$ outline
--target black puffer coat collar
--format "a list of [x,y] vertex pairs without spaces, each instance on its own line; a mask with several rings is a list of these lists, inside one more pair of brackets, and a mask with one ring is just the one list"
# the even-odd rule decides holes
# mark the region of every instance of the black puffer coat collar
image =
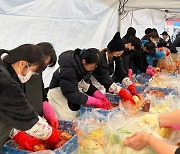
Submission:
[[77,71],[81,78],[85,80],[87,83],[90,82],[90,78],[92,74],[92,72],[89,72],[84,69],[80,58],[80,55],[76,54],[75,50],[71,50],[67,51],[61,54],[59,57],[58,64],[59,62],[60,67],[65,67],[63,68],[68,67],[66,68],[72,67]]

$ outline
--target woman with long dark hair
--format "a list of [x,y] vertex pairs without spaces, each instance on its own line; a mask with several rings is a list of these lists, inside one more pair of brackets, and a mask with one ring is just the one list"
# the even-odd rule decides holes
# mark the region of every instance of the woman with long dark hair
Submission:
[[[41,143],[40,139],[46,140],[50,145],[56,144],[59,140],[59,132],[55,129],[48,125],[48,123],[43,119],[35,112],[33,108],[27,101],[25,97],[24,93],[22,89],[22,83],[26,82],[30,79],[33,74],[41,73],[45,69],[44,56],[41,50],[38,46],[31,44],[25,44],[9,51],[5,50],[0,50],[1,59],[0,62],[0,122],[0,148],[5,143],[8,138],[10,132],[12,128],[15,128],[22,131],[27,131],[15,134],[14,133],[13,139],[22,146],[28,150],[33,150],[34,146]],[[2,53],[6,53],[6,55],[2,57]]]

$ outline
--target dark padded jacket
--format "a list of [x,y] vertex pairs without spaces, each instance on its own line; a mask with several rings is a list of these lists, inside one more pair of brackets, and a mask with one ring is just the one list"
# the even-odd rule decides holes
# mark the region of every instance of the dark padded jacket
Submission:
[[149,64],[148,63],[146,57],[146,55],[143,51],[143,49],[139,49],[141,50],[136,50],[131,52],[130,57],[130,68],[134,71],[132,72],[137,73],[138,69],[142,72],[145,73],[146,73],[146,70]]
[[12,128],[14,128],[25,131],[31,129],[38,121],[38,117],[37,113],[33,110],[32,106],[28,103],[26,99],[22,89],[21,88],[21,84],[12,66],[8,64],[1,61],[0,62],[0,148],[1,148],[8,138],[10,132]]
[[[108,62],[107,58],[106,57],[106,52],[102,52],[102,62],[101,66],[97,67],[93,72],[93,75],[99,83],[103,85],[106,89],[107,90],[108,90],[110,86],[111,86],[113,82],[121,82],[126,76],[127,78],[127,74],[125,70],[124,69],[123,62],[121,57],[114,57],[112,61],[113,62]],[[115,61],[115,66],[114,64]],[[111,76],[112,74],[112,78]]]
[[92,74],[92,72],[88,72],[83,68],[82,63],[80,59],[80,56],[75,51],[77,50],[72,50],[64,52],[59,56],[58,64],[59,62],[60,67],[54,72],[50,85],[49,89],[60,87],[63,94],[67,99],[69,108],[73,111],[75,111],[79,110],[81,105],[85,105],[87,101],[88,97],[87,95],[88,95],[92,96],[97,89],[96,87],[91,84],[86,94],[79,91],[78,86],[78,84],[82,79],[87,82],[85,83],[90,83],[90,78]]

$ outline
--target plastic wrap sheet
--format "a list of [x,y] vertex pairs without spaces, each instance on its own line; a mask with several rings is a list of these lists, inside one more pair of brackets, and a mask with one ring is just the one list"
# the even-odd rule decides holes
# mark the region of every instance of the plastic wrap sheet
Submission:
[[173,73],[177,71],[176,63],[175,63],[171,57],[172,56],[165,56],[165,57],[159,60],[157,66],[158,68],[159,66],[160,70],[168,73]]
[[179,75],[180,73],[180,54],[178,54],[178,56],[176,60],[176,65],[178,73]]
[[98,112],[98,110],[94,110],[93,112],[86,112],[75,120],[76,125],[75,128],[77,133],[78,139],[78,153],[81,154],[93,154],[91,153],[98,154],[104,154],[104,142],[103,138],[104,134],[104,122],[107,121],[107,117],[102,114],[103,113]]
[[170,74],[162,72],[157,74],[156,74],[149,83],[148,86],[151,87],[167,88],[175,88],[180,87],[180,76],[176,74]]
[[153,154],[154,152],[153,150],[148,147],[147,147],[140,151],[136,151],[130,148],[123,145],[123,140],[124,142],[125,138],[130,136],[134,134],[135,132],[140,131],[145,131],[149,133],[151,133],[160,138],[160,136],[147,125],[143,124],[139,121],[139,117],[143,115],[145,113],[139,113],[139,114],[134,116],[130,116],[125,112],[124,112],[121,110],[115,109],[117,110],[113,110],[108,116],[108,121],[105,128],[105,147],[104,149],[106,154],[131,154],[129,153],[138,154]]
[[166,96],[162,99],[158,99],[154,97],[149,96],[149,100],[151,101],[150,105],[150,109],[149,112],[154,114],[155,113],[164,113],[172,111],[178,108],[177,106],[178,102],[176,100],[173,96],[174,95],[169,95],[167,96]]

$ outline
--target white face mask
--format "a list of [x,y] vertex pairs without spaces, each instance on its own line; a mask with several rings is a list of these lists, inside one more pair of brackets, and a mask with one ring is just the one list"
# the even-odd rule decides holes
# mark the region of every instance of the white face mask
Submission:
[[36,74],[34,72],[29,70],[27,74],[24,76],[20,74],[18,74],[18,77],[21,82],[21,83],[25,83],[26,82],[30,79],[33,74]]

